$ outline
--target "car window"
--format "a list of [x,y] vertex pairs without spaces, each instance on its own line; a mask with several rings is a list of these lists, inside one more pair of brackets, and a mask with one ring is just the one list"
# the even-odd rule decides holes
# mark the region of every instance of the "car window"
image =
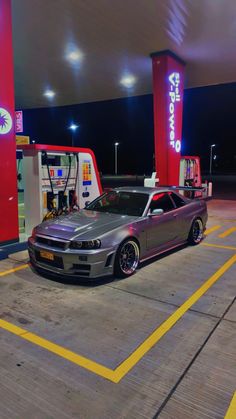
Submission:
[[125,215],[138,216],[140,217],[143,213],[148,201],[149,195],[145,193],[132,192],[120,191],[111,191],[98,198],[92,202],[87,206],[86,205],[86,210],[93,210],[101,212],[105,212],[109,213]]
[[171,193],[170,195],[174,202],[177,208],[181,207],[185,205],[186,205],[186,203],[180,196],[175,194],[176,193]]
[[175,208],[173,203],[168,193],[160,193],[155,195],[154,195],[151,202],[150,207],[151,212],[155,209],[161,209],[165,212],[167,212],[172,210]]

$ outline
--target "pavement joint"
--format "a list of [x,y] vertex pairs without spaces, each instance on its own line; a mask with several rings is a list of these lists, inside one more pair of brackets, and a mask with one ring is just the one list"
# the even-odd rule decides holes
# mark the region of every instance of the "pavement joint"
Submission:
[[177,389],[196,360],[203,350],[209,340],[220,324],[224,319],[224,317],[228,312],[235,302],[236,301],[236,297],[234,297],[232,301],[229,304],[222,315],[213,327],[204,341],[191,360],[188,365],[178,379],[175,384],[172,388],[159,408],[153,418],[154,419],[158,418],[170,399],[173,395]]

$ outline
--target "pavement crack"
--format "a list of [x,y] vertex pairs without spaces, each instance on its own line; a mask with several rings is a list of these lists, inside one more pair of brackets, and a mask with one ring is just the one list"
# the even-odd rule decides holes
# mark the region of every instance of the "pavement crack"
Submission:
[[[153,297],[146,296],[142,294],[137,293],[132,291],[125,290],[111,285],[106,285],[107,287],[120,291],[133,295],[148,299],[149,300],[158,302],[177,308],[181,307],[182,303],[180,305],[172,302],[166,301]],[[208,313],[204,312],[191,308],[187,311],[192,312],[198,314],[199,314],[212,318],[216,319],[220,319],[221,317]]]
[[203,342],[199,349],[197,351],[188,365],[180,376],[177,381],[168,394],[157,411],[153,418],[154,419],[158,418],[161,413],[168,402],[173,395],[192,366],[200,354],[203,350],[209,340],[220,324],[221,322],[226,320],[224,318],[236,300],[235,296],[224,312]]
[[105,285],[108,286],[110,288],[123,292],[140,297],[153,301],[159,302],[164,304],[172,306],[176,308],[178,308],[181,306],[167,301],[166,301],[151,297],[143,295],[143,294],[136,293],[132,291],[125,290],[114,286],[109,285]]

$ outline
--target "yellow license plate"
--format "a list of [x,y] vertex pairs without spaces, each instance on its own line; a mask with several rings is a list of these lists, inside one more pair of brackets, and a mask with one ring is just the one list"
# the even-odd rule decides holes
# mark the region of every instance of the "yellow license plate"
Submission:
[[41,257],[45,259],[53,261],[54,259],[54,255],[52,253],[43,251],[40,251],[40,257]]

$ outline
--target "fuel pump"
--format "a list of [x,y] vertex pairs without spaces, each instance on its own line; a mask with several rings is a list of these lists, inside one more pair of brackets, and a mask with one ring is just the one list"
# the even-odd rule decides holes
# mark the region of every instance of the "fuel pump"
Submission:
[[34,144],[17,147],[22,150],[23,154],[22,169],[24,185],[25,229],[26,234],[31,234],[32,228],[41,222],[85,207],[86,201],[91,201],[101,194],[102,190],[95,157],[92,151],[88,149],[73,147],[62,147]]

